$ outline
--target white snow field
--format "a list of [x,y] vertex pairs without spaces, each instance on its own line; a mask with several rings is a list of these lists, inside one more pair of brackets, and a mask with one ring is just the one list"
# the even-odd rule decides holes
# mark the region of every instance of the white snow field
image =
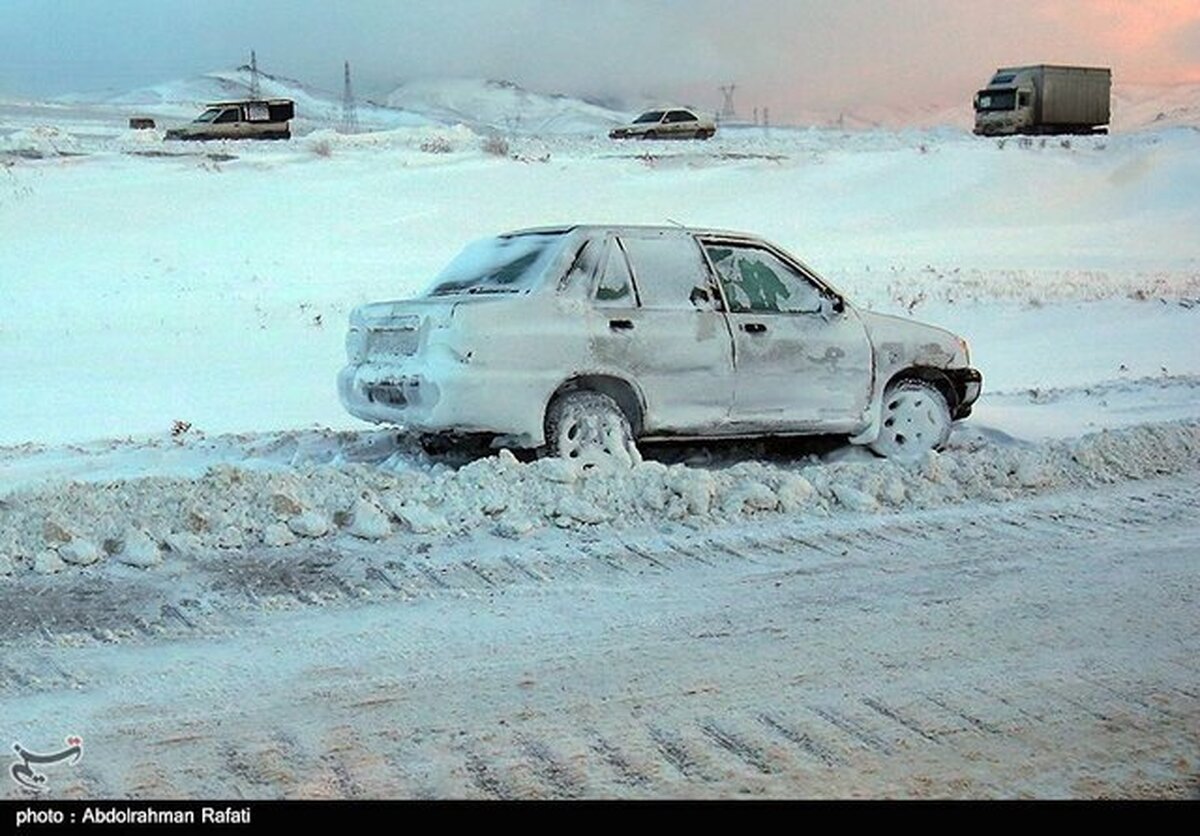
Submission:
[[[363,121],[373,132],[335,133],[336,108],[308,90],[313,118],[290,142],[171,143],[122,123],[136,108],[179,119],[238,79],[220,75],[116,98],[0,104],[0,730],[36,750],[78,731],[89,749],[82,767],[49,773],[52,797],[228,797],[931,796],[1194,797],[1200,784],[1200,629],[1197,509],[1200,504],[1200,135],[1194,91],[1125,91],[1117,106],[1136,128],[1096,137],[984,140],[956,127],[884,130],[726,127],[711,142],[615,143],[604,139],[602,109],[488,84],[410,85]],[[579,473],[560,460],[428,455],[400,433],[353,420],[336,399],[346,317],[356,304],[415,294],[469,241],[515,228],[570,223],[671,223],[757,232],[796,254],[861,306],[942,325],[968,338],[985,393],[944,450],[907,466],[827,443],[661,446],[633,469]]]

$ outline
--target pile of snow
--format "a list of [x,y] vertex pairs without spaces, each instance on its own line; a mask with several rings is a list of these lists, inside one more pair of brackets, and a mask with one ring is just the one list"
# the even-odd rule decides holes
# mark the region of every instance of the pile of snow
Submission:
[[[330,129],[316,130],[297,140],[301,147],[320,157],[329,157],[335,154],[366,152],[405,152],[404,165],[413,165],[421,162],[432,164],[446,161],[452,157],[438,159],[438,155],[468,155],[476,157],[480,154],[483,138],[465,126],[424,125],[386,130],[349,134]],[[423,160],[412,152],[433,157]]]
[[0,151],[24,157],[38,159],[43,158],[75,155],[82,152],[80,141],[70,133],[60,128],[49,125],[38,125],[25,129],[16,131],[0,138]]
[[509,81],[469,79],[438,79],[408,82],[395,89],[387,98],[387,105],[422,114],[431,119],[448,124],[461,123],[480,130],[517,134],[562,134],[605,133],[610,126],[627,121],[630,116],[569,96],[531,92]]
[[104,483],[69,483],[12,493],[0,500],[0,572],[57,572],[69,565],[84,566],[107,560],[143,567],[157,565],[168,552],[197,558],[217,550],[284,546],[300,541],[345,536],[374,540],[413,535],[442,538],[483,531],[514,539],[546,526],[576,528],[645,526],[666,520],[710,524],[762,514],[823,515],[846,512],[871,513],[938,506],[972,500],[1002,501],[1050,490],[1190,471],[1200,466],[1200,422],[1143,426],[1035,446],[1001,446],[971,437],[942,454],[931,452],[910,465],[851,454],[847,460],[787,467],[754,461],[711,470],[647,461],[630,468],[582,470],[566,460],[553,458],[522,465],[507,450],[456,469],[398,454],[378,465],[348,464],[269,469],[217,465],[198,478],[145,477]]

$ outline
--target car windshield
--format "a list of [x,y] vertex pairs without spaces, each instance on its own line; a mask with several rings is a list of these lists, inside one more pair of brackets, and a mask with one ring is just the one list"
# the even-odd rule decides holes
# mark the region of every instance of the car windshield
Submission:
[[1016,90],[983,90],[978,93],[976,107],[977,111],[1009,111],[1015,109]]
[[665,112],[660,110],[658,111],[652,111],[644,113],[634,120],[634,124],[651,123],[655,123],[660,122]]
[[213,121],[223,111],[219,108],[210,108],[205,111],[198,117],[194,121],[198,123],[208,123]]
[[535,286],[560,249],[566,236],[562,232],[548,233],[533,233],[486,239],[469,244],[434,280],[427,295],[432,296],[489,293],[514,293],[528,291]]

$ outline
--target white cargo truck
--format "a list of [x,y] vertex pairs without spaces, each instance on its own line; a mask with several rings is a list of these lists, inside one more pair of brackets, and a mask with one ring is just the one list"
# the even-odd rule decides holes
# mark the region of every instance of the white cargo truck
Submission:
[[986,136],[1020,134],[1077,134],[1106,133],[1110,118],[1111,70],[1107,68],[1075,67],[1042,64],[998,69],[986,88],[974,95],[975,134]]

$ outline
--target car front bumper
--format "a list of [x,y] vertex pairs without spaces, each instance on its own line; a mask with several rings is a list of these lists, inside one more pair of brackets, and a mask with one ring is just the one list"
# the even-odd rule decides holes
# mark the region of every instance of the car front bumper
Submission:
[[982,375],[977,369],[966,367],[968,368],[948,369],[944,371],[955,388],[956,400],[953,416],[956,420],[968,417],[971,413],[974,404],[980,396],[982,389]]

